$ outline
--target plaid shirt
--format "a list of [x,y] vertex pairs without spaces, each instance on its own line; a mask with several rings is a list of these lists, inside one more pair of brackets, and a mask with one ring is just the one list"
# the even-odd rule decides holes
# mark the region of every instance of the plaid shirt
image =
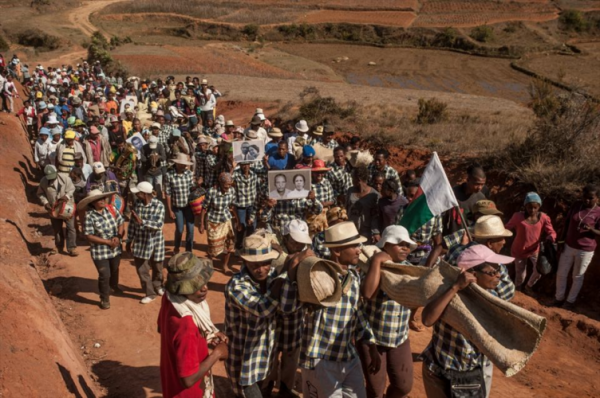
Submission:
[[165,214],[165,209],[163,204],[154,197],[149,204],[145,205],[143,201],[137,200],[134,206],[134,211],[142,221],[142,225],[131,220],[128,227],[127,238],[128,242],[133,242],[133,257],[148,260],[152,259],[158,262],[162,262],[165,257],[165,242],[162,230],[164,224]]
[[[484,367],[484,361],[488,360],[483,354],[479,352],[475,346],[460,333],[443,321],[439,321],[435,323],[432,336],[432,340],[421,356],[425,365],[433,372],[440,375],[442,370],[470,371],[479,366]],[[506,267],[500,264],[501,278],[499,285],[493,290],[487,290],[492,294],[504,300],[508,301],[514,297],[514,285],[510,279]]]
[[332,150],[339,146],[339,144],[335,139],[331,139],[329,143],[327,144],[324,143],[322,138],[318,138],[312,143],[317,142],[328,149],[332,149]]
[[352,186],[352,179],[348,164],[343,167],[338,165],[335,162],[330,165],[331,169],[327,174],[327,178],[330,182],[333,189],[336,197],[342,194],[345,194],[348,189]]
[[312,249],[318,258],[329,259],[331,254],[329,249],[324,245],[325,239],[324,230],[314,235],[312,242]]
[[[167,125],[163,125],[159,133],[158,137],[158,141],[163,147],[168,158],[170,154],[170,146],[168,143],[170,137],[173,129],[172,127]],[[167,167],[168,163],[166,159],[160,161],[161,167]]]
[[[414,232],[410,237],[414,241],[420,246],[425,246],[427,245],[432,246],[433,242],[432,240],[434,236],[441,235],[443,231],[443,227],[441,215],[436,215],[430,220]],[[410,263],[424,265],[428,257],[431,250],[417,249],[411,253],[408,258]]]
[[[302,340],[302,336],[304,325],[304,319],[307,311],[297,299],[298,290],[296,282],[290,282],[288,278],[286,282],[283,286],[280,301],[280,310],[276,319],[276,334],[278,346],[278,350],[285,352],[290,352],[300,347]],[[287,276],[287,273],[282,273],[280,277]]]
[[267,210],[265,215],[267,219],[269,219],[272,225],[278,226],[287,221],[294,219],[305,219],[307,211],[309,211],[314,214],[320,214],[323,210],[322,204],[317,200],[314,201],[303,198],[302,199],[282,200],[277,201],[277,204],[271,209]]
[[[118,236],[118,228],[124,223],[124,219],[118,211],[114,209],[115,217],[106,207],[100,212],[93,210],[87,211],[85,219],[84,230],[84,235],[93,235],[102,239],[110,239]],[[102,244],[90,243],[90,249],[92,260],[102,260],[115,258],[120,255],[122,250],[120,245],[114,248],[107,245]]]
[[[408,339],[410,310],[391,299],[387,295],[380,288],[375,298],[371,300],[362,299],[361,306],[366,316],[378,346],[395,348],[404,343]],[[412,265],[407,261],[400,263],[406,265]]]
[[191,189],[194,187],[195,183],[192,172],[186,169],[183,173],[179,174],[175,169],[169,169],[166,175],[165,191],[167,196],[171,196],[172,202],[172,206],[181,208],[189,205],[189,197]]
[[260,180],[256,172],[250,169],[248,177],[245,176],[240,168],[236,168],[232,176],[235,186],[237,195],[236,196],[235,205],[241,208],[245,208],[256,205]]
[[225,362],[225,366],[236,396],[243,396],[242,386],[248,386],[265,379],[273,358],[272,354],[276,343],[275,338],[275,319],[279,305],[279,301],[270,296],[270,289],[276,276],[276,269],[271,269],[267,282],[267,293],[261,293],[259,284],[253,281],[246,267],[244,265],[239,273],[235,274],[227,284],[225,291],[225,332],[229,340],[229,355]]
[[230,187],[226,193],[223,193],[220,188],[214,187],[208,190],[204,200],[203,207],[207,213],[207,218],[209,222],[218,223],[222,223],[232,219],[232,215],[230,209],[234,202],[236,197],[236,193],[234,188]]
[[399,187],[398,194],[402,195],[403,193],[402,185],[397,171],[387,164],[384,168],[383,171],[379,171],[374,164],[370,164],[368,167],[370,178],[370,186],[372,184],[376,174],[380,173],[384,175],[385,180],[391,179],[397,182]]
[[374,337],[368,322],[359,304],[360,298],[360,279],[355,269],[349,268],[346,276],[339,276],[344,285],[350,282],[350,288],[342,297],[335,307],[318,307],[312,312],[308,312],[306,317],[299,365],[306,369],[314,369],[316,359],[320,359],[337,362],[345,362],[350,361],[358,355],[353,342],[363,340],[375,343]]
[[334,202],[335,200],[333,188],[328,180],[324,178],[320,183],[313,183],[311,188],[315,193],[315,199],[322,203],[327,202]]

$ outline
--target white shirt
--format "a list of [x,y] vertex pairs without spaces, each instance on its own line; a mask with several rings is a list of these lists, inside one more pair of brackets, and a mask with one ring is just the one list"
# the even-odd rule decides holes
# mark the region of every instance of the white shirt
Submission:
[[49,142],[52,140],[49,138],[42,142],[39,138],[35,143],[34,152],[34,156],[35,162],[39,164],[43,167],[49,163],[48,159],[49,155]]

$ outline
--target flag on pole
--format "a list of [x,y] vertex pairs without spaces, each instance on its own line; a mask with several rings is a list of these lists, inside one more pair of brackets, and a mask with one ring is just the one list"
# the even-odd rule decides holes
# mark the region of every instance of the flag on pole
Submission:
[[435,216],[441,214],[447,210],[458,205],[458,204],[451,186],[436,152],[433,152],[432,157],[423,174],[420,180],[420,185],[416,196],[406,209],[399,224],[403,226],[412,234]]

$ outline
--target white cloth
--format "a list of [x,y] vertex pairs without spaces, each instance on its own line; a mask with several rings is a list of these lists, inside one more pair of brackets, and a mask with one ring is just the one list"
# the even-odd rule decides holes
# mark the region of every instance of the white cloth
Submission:
[[594,251],[584,251],[573,248],[566,244],[560,257],[557,274],[556,291],[555,298],[561,301],[565,299],[568,275],[572,267],[573,269],[572,277],[573,282],[567,298],[568,303],[574,303],[582,287],[584,279],[584,275],[594,255]]

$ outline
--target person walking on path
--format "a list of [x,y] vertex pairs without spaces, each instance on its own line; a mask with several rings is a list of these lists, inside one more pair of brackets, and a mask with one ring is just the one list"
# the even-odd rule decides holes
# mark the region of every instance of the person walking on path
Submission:
[[103,192],[99,190],[93,190],[79,203],[80,209],[87,209],[84,225],[84,234],[90,245],[90,251],[92,259],[99,273],[98,285],[101,299],[100,309],[110,309],[109,297],[111,288],[117,295],[121,290],[118,285],[119,277],[119,269],[122,248],[121,243],[124,233],[124,220],[120,213],[111,205],[107,204],[107,198],[115,194],[116,192]]
[[[597,245],[597,238],[600,234],[600,225],[599,188],[593,185],[589,185],[583,188],[582,200],[571,208],[566,219],[566,223],[561,234],[559,241],[562,247],[557,274],[557,279],[554,305],[561,305],[566,309],[572,310],[582,287],[585,273],[593,258]],[[573,282],[565,301],[568,275],[572,268]]]
[[[515,284],[517,290],[521,290],[530,295],[534,294],[532,288],[542,276],[537,270],[536,265],[538,258],[540,247],[540,243],[544,237],[555,243],[557,235],[553,228],[550,217],[546,214],[540,211],[542,201],[539,195],[535,192],[531,192],[526,195],[524,203],[525,210],[514,213],[510,220],[506,225],[506,229],[515,231],[515,238],[511,247],[511,254],[515,259]],[[527,271],[528,261],[533,265],[533,272],[524,288],[523,286],[527,276]]]
[[163,282],[163,263],[165,256],[165,242],[162,230],[164,225],[165,213],[164,205],[157,199],[151,183],[143,181],[130,190],[136,196],[137,200],[131,213],[131,218],[128,226],[126,252],[131,252],[133,244],[133,253],[134,261],[145,297],[139,302],[146,304],[152,301],[157,297],[164,295]]
[[195,184],[193,173],[187,168],[193,164],[188,159],[187,154],[179,153],[176,158],[172,160],[175,166],[167,172],[165,188],[167,205],[170,217],[175,220],[176,226],[174,241],[174,254],[179,253],[181,244],[184,227],[186,227],[186,233],[185,250],[192,253],[194,238],[194,214],[189,204],[189,199],[190,193]]

